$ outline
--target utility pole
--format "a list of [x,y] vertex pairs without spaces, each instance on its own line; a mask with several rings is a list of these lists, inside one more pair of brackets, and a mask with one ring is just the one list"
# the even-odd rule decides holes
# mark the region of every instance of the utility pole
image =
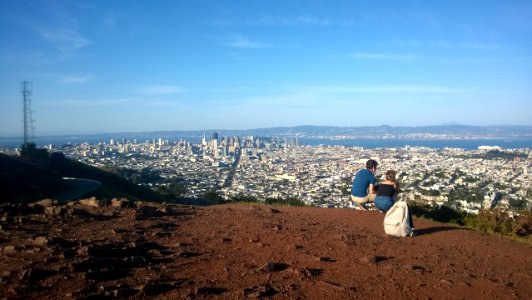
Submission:
[[23,97],[23,102],[24,124],[24,129],[23,144],[27,144],[31,142],[32,144],[34,137],[34,121],[32,117],[31,101],[32,89],[32,83],[29,81],[23,81],[21,84],[21,90]]

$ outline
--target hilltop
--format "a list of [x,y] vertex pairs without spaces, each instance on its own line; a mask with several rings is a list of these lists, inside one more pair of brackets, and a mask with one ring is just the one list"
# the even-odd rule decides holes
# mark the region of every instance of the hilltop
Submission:
[[49,201],[28,205],[5,205],[0,208],[0,298],[15,299],[117,299],[129,298],[176,299],[212,298],[239,299],[270,297],[274,299],[371,299],[375,298],[450,299],[525,299],[532,290],[532,260],[530,246],[440,223],[418,219],[414,220],[418,235],[412,238],[395,238],[384,235],[382,224],[384,215],[377,212],[301,207],[276,207],[261,205],[219,205],[204,207],[134,202],[117,198],[111,202],[92,198],[58,206]]

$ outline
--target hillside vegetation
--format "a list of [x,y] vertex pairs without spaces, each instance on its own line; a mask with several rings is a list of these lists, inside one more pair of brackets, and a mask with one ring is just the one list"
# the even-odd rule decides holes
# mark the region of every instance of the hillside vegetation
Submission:
[[481,210],[479,214],[469,214],[455,210],[447,206],[433,207],[434,206],[415,204],[409,205],[414,216],[431,220],[459,225],[473,230],[491,234],[495,234],[507,238],[527,243],[532,245],[532,212],[528,211],[520,211],[516,213],[493,209]]

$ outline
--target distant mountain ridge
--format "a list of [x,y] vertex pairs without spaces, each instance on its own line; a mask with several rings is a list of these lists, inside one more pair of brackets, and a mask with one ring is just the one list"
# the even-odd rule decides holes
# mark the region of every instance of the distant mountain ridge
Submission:
[[466,137],[493,138],[532,138],[532,126],[501,125],[493,126],[448,125],[423,126],[419,127],[395,126],[384,125],[376,126],[347,127],[333,126],[301,125],[290,127],[276,127],[236,130],[216,129],[181,131],[177,130],[167,131],[156,131],[132,133],[119,133],[101,134],[106,136],[113,134],[120,137],[137,136],[152,136],[156,135],[162,138],[170,136],[195,137],[199,137],[206,134],[209,139],[213,132],[217,132],[221,136],[244,136],[248,135],[259,136],[290,136],[297,135],[309,137],[322,137],[349,136],[363,138],[379,138],[385,135],[394,135],[400,138],[409,137],[414,139],[416,134],[451,135]]
[[257,129],[251,130],[263,133],[290,134],[300,134],[308,136],[332,136],[345,135],[369,137],[380,137],[384,135],[392,135],[403,136],[417,134],[442,134],[462,136],[506,137],[532,137],[532,126],[481,126],[459,125],[424,126],[418,127],[396,126],[383,125],[377,126],[349,127],[327,126],[319,126],[305,125],[303,126],[267,128]]

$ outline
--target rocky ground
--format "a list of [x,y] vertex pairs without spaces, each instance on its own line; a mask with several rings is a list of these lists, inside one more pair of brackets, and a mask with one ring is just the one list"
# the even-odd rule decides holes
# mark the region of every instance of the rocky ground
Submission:
[[231,299],[263,298],[286,299],[351,299],[355,298],[424,299],[529,299],[532,294],[532,252],[530,246],[431,221],[415,220],[418,236],[405,238],[388,237],[384,233],[382,224],[384,215],[380,213],[340,209],[273,207],[258,205],[226,205],[203,207],[140,203],[134,204],[124,199],[110,201],[88,199],[60,206],[46,200],[34,205],[4,205],[0,207],[0,299],[121,299],[125,298],[174,299],[224,298]]

